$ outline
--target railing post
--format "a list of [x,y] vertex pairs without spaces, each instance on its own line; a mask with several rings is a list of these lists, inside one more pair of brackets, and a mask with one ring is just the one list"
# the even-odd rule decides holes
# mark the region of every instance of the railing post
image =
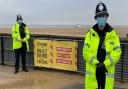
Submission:
[[4,65],[4,41],[2,35],[1,37],[1,53],[2,65]]
[[124,74],[123,76],[124,72],[124,69],[123,71],[124,67],[124,50],[125,44],[122,44],[122,48],[121,46],[122,50],[122,55],[121,68],[121,83],[124,83]]

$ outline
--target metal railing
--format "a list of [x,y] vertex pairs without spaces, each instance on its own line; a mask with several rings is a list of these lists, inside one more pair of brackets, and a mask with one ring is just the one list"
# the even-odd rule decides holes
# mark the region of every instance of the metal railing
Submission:
[[[72,37],[57,36],[53,36],[49,35],[43,36],[39,35],[41,36],[31,36],[31,38],[29,42],[30,46],[30,50],[31,51],[27,52],[26,58],[27,58],[26,62],[27,60],[27,65],[30,66],[34,66],[34,59],[33,44],[33,39],[38,38],[46,39],[63,40],[74,41],[74,40],[78,42],[78,55],[77,62],[78,60],[77,64],[78,70],[77,72],[84,74],[85,74],[85,70],[86,64],[85,60],[83,58],[82,51],[84,42],[84,38]],[[0,61],[2,65],[14,65],[15,58],[14,55],[14,51],[12,49],[12,40],[11,35],[8,35],[4,34],[0,36]],[[116,65],[116,68],[115,79],[121,81],[123,84],[123,82],[128,81],[128,74],[127,76],[128,72],[128,43],[124,41],[121,42],[122,53],[121,57],[119,61]]]

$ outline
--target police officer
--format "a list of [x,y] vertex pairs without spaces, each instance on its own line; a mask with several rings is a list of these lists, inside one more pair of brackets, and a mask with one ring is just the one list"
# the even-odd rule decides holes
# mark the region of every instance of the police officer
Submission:
[[95,19],[97,22],[86,34],[83,51],[83,55],[86,62],[86,74],[85,89],[113,89],[114,83],[115,65],[118,61],[120,57],[121,52],[120,43],[118,35],[115,30],[115,29],[110,26],[107,22],[108,16],[109,18],[109,12],[108,14],[107,9],[104,3],[100,2],[96,7],[95,15]]
[[23,23],[23,19],[21,15],[19,13],[17,16],[16,22],[17,21],[15,25],[12,26],[12,32],[13,44],[13,48],[15,51],[15,60],[16,58],[15,63],[15,71],[14,72],[15,74],[18,73],[19,69],[19,64],[20,56],[21,54],[22,62],[22,70],[26,72],[28,72],[28,71],[26,67],[26,51],[29,50],[28,39],[29,41],[30,36],[29,31],[26,25],[26,24]]

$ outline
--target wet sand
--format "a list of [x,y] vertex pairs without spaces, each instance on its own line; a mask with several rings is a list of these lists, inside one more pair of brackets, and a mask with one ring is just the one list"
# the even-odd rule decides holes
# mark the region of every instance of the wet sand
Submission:
[[[0,66],[0,89],[84,89],[84,75],[77,74],[64,72],[60,71],[47,70],[45,69],[46,70],[29,69],[29,72],[24,72],[20,70],[18,74],[14,74],[13,71],[14,71],[14,67],[10,66]],[[122,84],[118,82],[116,82],[115,85],[116,88],[114,89],[127,89],[128,85],[127,83]]]
[[[67,87],[78,85],[77,87],[80,87],[78,88],[83,89],[84,85],[84,76],[75,74],[69,74],[50,70],[51,71],[43,70],[39,70],[29,69],[29,72],[18,71],[20,72],[17,74],[13,74],[14,68],[15,67],[5,66],[0,66],[0,89],[69,89],[65,87]],[[71,87],[70,89],[72,89]]]
[[[85,37],[85,35],[89,28],[29,28],[31,35],[54,35],[65,36],[80,37]],[[128,27],[117,27],[119,28],[115,28],[120,37],[127,37],[128,31]],[[11,28],[0,28],[0,34],[11,34]]]

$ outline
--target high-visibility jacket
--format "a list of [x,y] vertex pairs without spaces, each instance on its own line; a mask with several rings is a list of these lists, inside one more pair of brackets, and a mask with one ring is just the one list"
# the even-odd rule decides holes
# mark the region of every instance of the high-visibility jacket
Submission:
[[[22,47],[22,42],[20,41],[21,39],[19,28],[20,25],[17,23],[16,24],[12,26],[12,31],[13,45],[13,49],[18,49]],[[28,52],[29,50],[29,46],[28,41],[30,37],[29,31],[27,27],[25,27],[25,29],[26,37],[22,40],[26,42],[27,50]]]
[[[96,31],[92,28],[87,32],[85,39],[83,50],[83,56],[86,62],[86,71],[85,75],[86,73],[85,80],[85,89],[98,89],[98,85],[96,77],[96,64],[100,62],[98,61],[97,57],[97,54],[100,38]],[[114,85],[114,79],[115,69],[115,65],[118,61],[120,57],[121,53],[121,50],[120,43],[118,35],[115,31],[114,28],[112,31],[108,32],[106,32],[105,41],[104,45],[105,43],[106,57],[104,63],[106,68],[108,72],[107,71],[106,76],[105,89],[113,89]]]

